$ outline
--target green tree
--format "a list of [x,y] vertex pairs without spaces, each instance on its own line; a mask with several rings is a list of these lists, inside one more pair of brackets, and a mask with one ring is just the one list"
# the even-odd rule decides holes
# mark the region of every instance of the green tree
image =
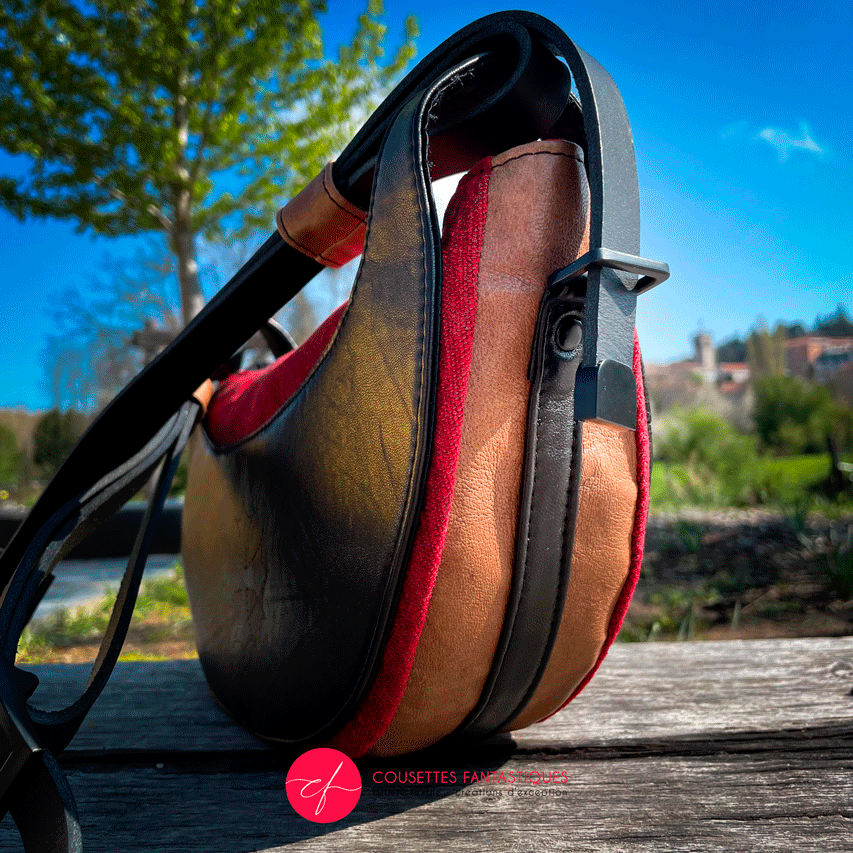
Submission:
[[814,333],[818,335],[823,335],[835,337],[846,337],[853,336],[853,324],[843,306],[839,305],[836,309],[834,313],[818,319],[815,324]]
[[8,489],[13,487],[19,482],[22,460],[22,455],[19,450],[14,432],[4,424],[0,424],[0,489]]
[[414,53],[415,21],[408,18],[400,47],[386,60],[381,0],[369,0],[351,42],[341,47],[335,60],[326,57],[319,17],[326,9],[321,0],[92,0],[5,0],[0,17],[0,149],[30,158],[24,177],[0,176],[0,204],[19,217],[50,216],[75,220],[81,229],[112,236],[157,231],[165,236],[176,264],[184,323],[202,304],[197,255],[198,238],[217,239],[226,225],[232,233],[246,234],[269,221],[271,209],[294,194],[342,145],[373,102],[401,71]]
[[744,362],[747,358],[747,352],[745,342],[735,335],[729,339],[718,345],[716,352],[718,362]]
[[841,447],[849,447],[853,438],[853,411],[836,402],[826,387],[808,383],[797,378],[780,376],[766,377],[755,383],[754,416],[756,431],[764,446],[786,454],[817,452],[825,452],[827,435],[835,437]]
[[786,329],[782,324],[778,324],[772,333],[763,323],[752,330],[746,342],[747,359],[750,369],[750,378],[754,383],[764,378],[781,375],[785,369],[785,351]]
[[66,458],[86,427],[86,418],[72,409],[63,413],[54,408],[41,418],[36,426],[33,437],[33,461],[44,476],[52,476]]

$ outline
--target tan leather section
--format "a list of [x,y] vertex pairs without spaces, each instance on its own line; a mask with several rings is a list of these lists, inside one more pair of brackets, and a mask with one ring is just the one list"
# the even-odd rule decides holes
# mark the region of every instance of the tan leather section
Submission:
[[567,597],[554,648],[541,681],[526,707],[506,730],[518,729],[535,722],[560,707],[594,665],[605,642],[610,619],[630,569],[631,545],[638,489],[635,432],[601,422],[585,422],[583,426],[581,481],[577,521]]
[[572,261],[587,248],[588,189],[579,147],[565,141],[544,141],[518,147],[494,158],[488,193],[488,210],[480,262],[478,305],[458,467],[447,538],[427,617],[403,699],[390,725],[369,754],[383,756],[425,747],[453,731],[476,705],[491,665],[503,621],[512,572],[529,386],[526,373],[537,312],[548,274]]
[[276,219],[278,231],[286,242],[303,253],[328,267],[339,267],[361,254],[366,232],[366,213],[345,199],[335,187],[332,178],[332,164],[330,163],[306,187],[285,206],[279,210]]
[[206,379],[195,391],[192,396],[198,402],[202,409],[202,414],[206,413],[214,391],[214,387],[213,383],[210,379]]

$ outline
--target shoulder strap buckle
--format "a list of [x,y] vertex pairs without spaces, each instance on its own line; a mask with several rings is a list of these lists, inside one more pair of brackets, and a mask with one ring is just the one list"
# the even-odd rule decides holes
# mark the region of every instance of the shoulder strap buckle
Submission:
[[567,266],[550,275],[548,282],[549,289],[558,289],[570,281],[580,277],[593,267],[604,267],[638,275],[638,280],[633,283],[625,283],[625,288],[636,294],[644,293],[669,278],[670,273],[669,264],[602,247],[591,250]]

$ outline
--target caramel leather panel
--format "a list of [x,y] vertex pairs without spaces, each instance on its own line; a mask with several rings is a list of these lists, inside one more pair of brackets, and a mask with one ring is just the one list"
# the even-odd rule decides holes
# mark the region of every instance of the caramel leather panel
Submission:
[[606,639],[610,619],[630,569],[632,536],[638,490],[635,435],[632,431],[601,422],[589,421],[583,424],[581,481],[577,521],[566,602],[554,647],[541,681],[525,709],[512,721],[507,730],[522,728],[546,716],[561,706],[596,662]]
[[588,189],[580,149],[571,143],[554,140],[521,145],[493,159],[488,195],[488,210],[480,262],[478,304],[458,466],[447,537],[427,617],[403,699],[390,725],[369,753],[377,757],[417,749],[434,743],[457,728],[477,702],[490,669],[503,622],[512,573],[529,388],[527,369],[538,306],[549,274],[587,250]]
[[345,199],[335,187],[332,178],[332,164],[330,163],[306,187],[285,206],[278,211],[276,219],[278,231],[286,242],[303,253],[328,267],[340,267],[361,253],[366,231],[366,213]]
[[214,387],[213,383],[210,379],[206,379],[195,391],[192,396],[198,402],[202,409],[202,414],[206,413],[214,392]]

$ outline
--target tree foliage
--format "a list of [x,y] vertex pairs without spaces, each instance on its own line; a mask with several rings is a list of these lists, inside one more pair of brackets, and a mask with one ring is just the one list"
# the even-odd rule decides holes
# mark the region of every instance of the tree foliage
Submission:
[[[46,336],[41,356],[45,372],[46,389],[54,406],[62,410],[73,408],[86,412],[98,411],[107,404],[181,327],[181,302],[174,261],[153,245],[142,249],[130,260],[112,259],[87,288],[69,287],[55,300],[52,316],[52,331]],[[322,318],[346,299],[351,283],[347,269],[323,271],[278,313],[277,318],[299,344],[304,341]],[[227,270],[236,269],[251,253],[243,241],[235,241],[206,258],[204,280],[215,284],[225,279]],[[147,329],[154,330],[154,340],[162,341],[162,345],[150,351],[141,345],[138,336]]]
[[350,43],[341,46],[336,57],[328,59],[320,23],[324,0],[129,0],[4,0],[0,21],[0,148],[28,159],[24,175],[0,175],[0,203],[16,216],[50,216],[75,220],[81,228],[110,236],[162,232],[177,262],[184,321],[201,305],[195,247],[198,238],[219,239],[224,228],[244,234],[271,221],[270,211],[304,185],[343,144],[376,97],[387,88],[413,55],[416,26],[409,18],[399,48],[387,59],[381,0],[369,0]]
[[824,317],[819,318],[815,323],[814,334],[833,337],[853,337],[853,323],[848,316],[846,311],[843,306],[838,306],[835,312]]
[[831,393],[826,387],[808,383],[799,379],[780,375],[765,377],[755,384],[754,419],[757,433],[763,445],[779,453],[790,454],[826,451],[826,438],[831,435],[844,447],[850,447],[853,442],[853,411],[833,400]]
[[785,371],[785,342],[787,337],[784,326],[779,323],[772,332],[765,326],[756,327],[750,334],[746,342],[747,359],[750,370],[750,379],[755,382],[767,377],[779,376]]
[[132,260],[113,260],[95,276],[89,288],[69,287],[55,300],[52,312],[52,331],[46,338],[42,353],[47,389],[54,406],[62,410],[72,407],[92,412],[103,407],[144,365],[145,352],[130,344],[134,335],[148,324],[174,335],[181,329],[181,301],[172,258],[151,248],[139,250]]
[[0,424],[0,488],[7,489],[15,486],[19,479],[22,461],[22,455],[19,450],[14,432],[4,424]]
[[737,337],[733,337],[719,344],[716,351],[717,358],[719,362],[733,362],[738,363],[747,361],[747,354],[746,343]]
[[85,416],[73,410],[60,412],[57,408],[45,413],[36,426],[33,437],[33,460],[43,476],[48,477],[52,476],[66,458],[87,426]]

